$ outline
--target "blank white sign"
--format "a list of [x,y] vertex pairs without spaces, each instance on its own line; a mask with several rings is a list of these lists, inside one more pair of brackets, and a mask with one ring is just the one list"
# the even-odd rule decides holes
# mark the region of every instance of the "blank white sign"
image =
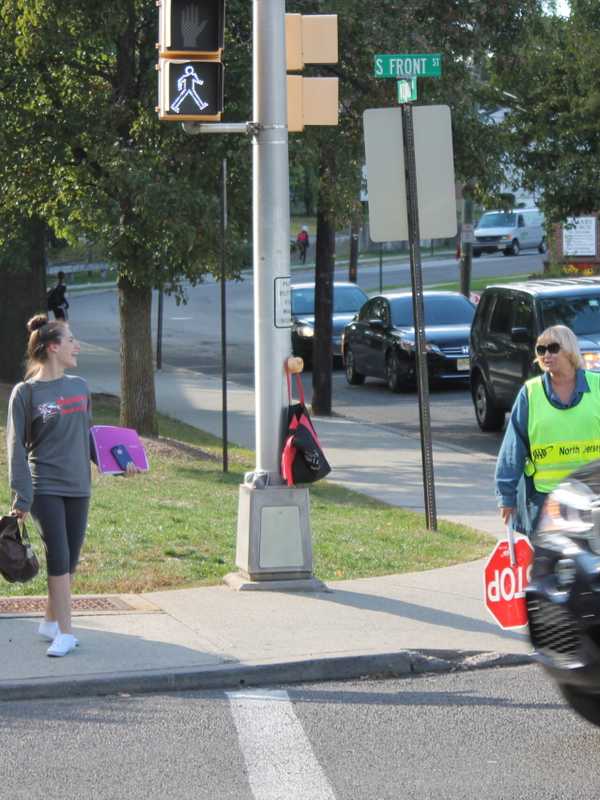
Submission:
[[[408,240],[407,204],[402,125],[402,109],[398,108],[368,109],[363,116],[366,157],[371,239],[376,242]],[[450,110],[448,106],[413,106],[413,116],[420,238],[424,239],[453,237],[457,231],[454,167]]]

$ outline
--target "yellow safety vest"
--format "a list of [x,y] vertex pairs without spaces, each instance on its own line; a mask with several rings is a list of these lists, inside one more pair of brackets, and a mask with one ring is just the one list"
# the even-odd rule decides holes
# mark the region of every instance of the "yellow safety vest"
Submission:
[[600,374],[586,371],[585,375],[590,391],[583,393],[580,402],[575,406],[565,409],[555,408],[547,398],[543,383],[543,376],[538,376],[526,382],[529,407],[528,430],[531,458],[530,463],[525,470],[526,474],[533,474],[534,487],[541,492],[549,493],[573,471],[600,457]]

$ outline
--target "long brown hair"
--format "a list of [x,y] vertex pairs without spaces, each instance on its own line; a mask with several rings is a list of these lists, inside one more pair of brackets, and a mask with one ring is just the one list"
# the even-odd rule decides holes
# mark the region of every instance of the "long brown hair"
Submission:
[[30,378],[48,358],[48,346],[51,344],[60,344],[63,336],[65,327],[64,322],[60,321],[49,321],[47,316],[43,314],[37,314],[28,321],[26,328],[30,334],[27,349],[25,380]]

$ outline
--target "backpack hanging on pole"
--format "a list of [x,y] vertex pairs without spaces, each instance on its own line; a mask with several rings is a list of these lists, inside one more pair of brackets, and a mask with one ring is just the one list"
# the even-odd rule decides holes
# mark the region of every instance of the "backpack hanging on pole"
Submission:
[[285,373],[287,377],[289,405],[288,414],[288,430],[281,455],[281,475],[289,487],[296,484],[311,483],[321,479],[330,472],[331,468],[324,454],[304,402],[304,393],[300,376],[296,374],[296,382],[300,403],[292,404],[291,380],[289,373]]

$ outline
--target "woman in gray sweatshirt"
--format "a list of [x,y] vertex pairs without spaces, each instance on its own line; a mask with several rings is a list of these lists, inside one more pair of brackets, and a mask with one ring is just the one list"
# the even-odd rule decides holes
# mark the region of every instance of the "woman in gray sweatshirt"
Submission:
[[[10,485],[13,493],[13,513],[24,519],[30,512],[45,544],[48,575],[48,596],[45,619],[39,626],[39,636],[52,643],[46,652],[50,656],[64,656],[78,645],[71,628],[71,581],[76,569],[86,529],[91,486],[89,431],[91,423],[91,398],[86,382],[80,377],[65,374],[66,370],[75,368],[80,347],[66,322],[49,320],[45,315],[37,315],[28,322],[29,338],[25,381],[16,385],[12,392],[8,409],[7,442]],[[27,442],[28,418],[31,422],[31,442]]]

